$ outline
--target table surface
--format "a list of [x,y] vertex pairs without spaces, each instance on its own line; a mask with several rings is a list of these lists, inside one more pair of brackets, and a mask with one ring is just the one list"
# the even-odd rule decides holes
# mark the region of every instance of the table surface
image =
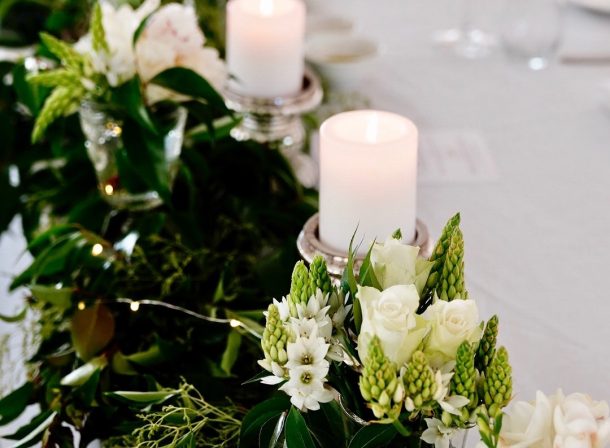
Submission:
[[[509,349],[514,374],[516,399],[531,399],[538,388],[550,394],[560,387],[566,392],[583,391],[599,399],[610,400],[610,299],[610,211],[610,114],[602,106],[601,84],[610,77],[610,66],[567,66],[556,64],[541,72],[528,71],[522,63],[506,58],[501,51],[483,60],[464,60],[431,43],[434,32],[454,24],[449,0],[382,0],[338,0],[319,2],[315,5],[354,20],[359,33],[376,39],[384,47],[374,71],[366,81],[364,91],[376,108],[398,112],[411,118],[424,134],[440,130],[470,130],[482,134],[499,170],[498,181],[474,184],[421,185],[418,192],[418,212],[434,236],[438,235],[445,221],[456,211],[461,211],[466,244],[467,285],[471,296],[477,300],[484,319],[498,313],[501,323],[500,342]],[[579,52],[610,50],[610,16],[603,17],[568,6],[562,51]],[[13,223],[12,230],[0,238],[0,274],[16,273],[29,263],[17,222]],[[18,309],[21,292],[0,301],[0,314]],[[0,324],[0,333],[15,332],[15,327]],[[4,274],[0,284],[3,292],[9,280]]]

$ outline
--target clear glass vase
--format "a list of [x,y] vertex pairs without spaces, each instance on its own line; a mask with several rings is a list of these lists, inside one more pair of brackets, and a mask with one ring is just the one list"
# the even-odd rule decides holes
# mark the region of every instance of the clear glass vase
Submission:
[[[119,209],[126,209],[135,211],[152,209],[162,204],[162,200],[157,192],[143,188],[127,188],[125,180],[122,180],[117,159],[118,153],[125,150],[122,136],[123,130],[123,122],[108,106],[93,102],[83,102],[79,111],[81,126],[86,139],[86,150],[95,170],[101,195],[112,207]],[[163,112],[162,120],[166,126],[163,136],[164,159],[171,183],[176,174],[182,148],[187,112],[183,107],[176,107]]]

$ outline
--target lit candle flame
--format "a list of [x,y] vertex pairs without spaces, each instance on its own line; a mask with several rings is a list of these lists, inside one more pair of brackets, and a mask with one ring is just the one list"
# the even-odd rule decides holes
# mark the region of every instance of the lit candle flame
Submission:
[[365,134],[365,138],[368,143],[375,143],[378,141],[379,129],[379,117],[377,113],[374,113],[368,121],[366,128]]
[[269,16],[273,15],[274,9],[274,0],[260,0],[259,7],[261,14],[265,16]]

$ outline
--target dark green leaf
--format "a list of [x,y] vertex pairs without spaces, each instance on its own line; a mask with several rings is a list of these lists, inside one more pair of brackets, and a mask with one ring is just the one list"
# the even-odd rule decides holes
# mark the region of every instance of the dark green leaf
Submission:
[[153,134],[131,122],[125,122],[122,136],[129,162],[132,167],[137,167],[141,180],[152,190],[157,192],[166,203],[169,203],[170,197],[170,178],[169,167],[166,161],[165,156],[164,137]]
[[125,108],[127,115],[145,129],[153,134],[157,134],[157,130],[149,115],[145,105],[141,90],[140,79],[136,76],[130,80],[113,90],[113,103],[121,105]]
[[385,425],[381,424],[374,424],[364,427],[357,432],[349,443],[349,448],[375,448],[387,446],[396,436],[398,434],[394,426],[389,424]]
[[0,400],[0,425],[5,425],[16,419],[25,409],[33,392],[33,387],[32,383],[28,382],[23,385]]
[[222,97],[208,81],[192,70],[181,67],[175,67],[166,70],[155,76],[150,82],[188,96],[193,98],[197,98],[203,100],[216,111],[223,114],[228,114],[229,112]]
[[35,417],[27,424],[18,429],[15,433],[8,435],[3,435],[3,438],[14,440],[19,440],[24,441],[26,437],[34,435],[34,436],[39,435],[38,440],[42,437],[42,432],[51,422],[56,413],[51,410],[46,410]]
[[286,395],[282,394],[261,403],[252,408],[244,418],[242,424],[240,436],[240,445],[243,447],[258,447],[258,442],[259,434],[263,425],[273,419],[277,419],[285,411],[290,407],[289,399]]
[[296,408],[292,407],[288,415],[286,425],[286,444],[287,448],[315,448],[315,445],[310,433],[309,434],[309,429],[302,415]]
[[82,404],[87,407],[91,406],[94,401],[100,379],[101,371],[100,369],[97,369],[86,382],[75,390],[75,394],[79,399]]

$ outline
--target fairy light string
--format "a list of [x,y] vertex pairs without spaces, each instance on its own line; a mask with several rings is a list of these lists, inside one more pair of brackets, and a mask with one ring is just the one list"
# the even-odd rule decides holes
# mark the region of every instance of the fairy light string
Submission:
[[[118,298],[113,300],[107,299],[100,299],[95,301],[95,303],[102,304],[127,304],[132,312],[138,312],[142,306],[159,307],[182,313],[199,320],[212,323],[229,325],[233,329],[241,328],[249,333],[258,339],[262,338],[261,334],[249,326],[242,320],[231,318],[230,319],[207,316],[179,306],[162,301],[149,299],[136,300],[128,298]],[[84,301],[80,301],[77,305],[78,310],[83,310],[88,306]]]

